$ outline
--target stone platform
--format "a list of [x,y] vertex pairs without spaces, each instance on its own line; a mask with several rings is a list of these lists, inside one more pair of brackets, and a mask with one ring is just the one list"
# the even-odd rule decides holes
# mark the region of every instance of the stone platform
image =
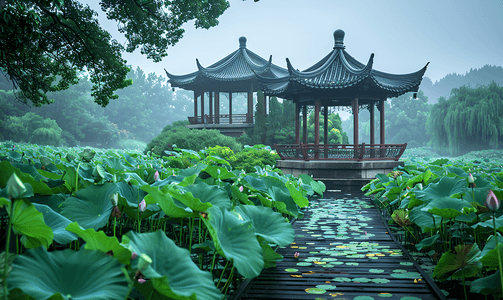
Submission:
[[312,175],[314,179],[323,181],[327,187],[327,190],[342,189],[346,191],[353,191],[360,190],[362,186],[374,179],[377,174],[381,173],[386,174],[392,171],[395,167],[404,166],[404,162],[400,161],[377,160],[373,161],[335,161],[321,160],[317,161],[287,160],[278,160],[276,166],[286,174],[291,174],[295,176],[302,174]]

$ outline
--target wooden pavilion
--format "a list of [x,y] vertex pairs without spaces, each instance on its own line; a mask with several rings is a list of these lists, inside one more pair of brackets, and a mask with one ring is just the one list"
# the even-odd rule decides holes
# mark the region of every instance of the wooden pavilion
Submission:
[[[254,124],[253,108],[253,93],[258,91],[260,85],[257,79],[257,74],[269,78],[278,78],[288,76],[288,71],[272,63],[272,55],[268,61],[246,48],[246,37],[239,37],[239,49],[238,49],[217,62],[205,68],[196,60],[198,70],[192,73],[180,76],[171,74],[165,70],[172,87],[177,87],[194,92],[194,116],[189,118],[190,125],[186,127],[197,129],[218,129],[221,133],[231,136],[239,136],[248,128],[253,128]],[[233,93],[247,93],[247,114],[232,114]],[[225,114],[220,114],[220,97],[222,93],[228,95],[229,113]],[[205,95],[207,95],[209,112],[205,112]],[[200,101],[200,109],[197,108]]]
[[[277,166],[295,175],[302,173],[310,174],[319,179],[328,178],[345,178],[364,179],[373,178],[375,174],[392,170],[406,148],[406,144],[386,144],[384,123],[385,113],[385,101],[389,98],[397,97],[408,92],[417,92],[428,64],[417,72],[397,75],[383,72],[373,69],[374,54],[371,55],[366,65],[361,63],[346,52],[344,44],[344,31],[339,29],[334,32],[335,45],[332,51],[317,63],[303,71],[296,70],[287,58],[288,75],[280,77],[270,77],[261,74],[257,76],[264,94],[293,101],[296,106],[295,129],[295,144],[285,145],[276,145],[276,150],[282,159]],[[354,140],[352,145],[342,145],[320,144],[320,131],[319,126],[320,112],[322,107],[325,120],[327,120],[329,107],[335,106],[350,107],[354,118]],[[370,144],[358,143],[358,117],[360,109],[370,109]],[[315,118],[314,144],[307,144],[307,106],[314,106]],[[380,144],[375,143],[375,119],[374,112],[376,105],[380,113]],[[303,120],[303,142],[300,141],[300,116],[301,112]],[[328,122],[324,122],[324,141],[327,141],[328,127]],[[357,170],[351,174],[348,170]]]

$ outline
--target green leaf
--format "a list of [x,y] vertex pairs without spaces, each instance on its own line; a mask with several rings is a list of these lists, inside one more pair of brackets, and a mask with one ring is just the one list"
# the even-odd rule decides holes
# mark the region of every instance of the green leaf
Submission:
[[102,231],[97,232],[91,228],[85,230],[79,226],[77,222],[73,222],[66,227],[66,230],[73,233],[82,239],[86,242],[85,249],[90,250],[98,250],[104,253],[111,251],[113,251],[113,257],[117,259],[121,263],[125,265],[129,265],[131,256],[131,252],[119,243],[118,239],[114,237],[109,237]]
[[[201,270],[193,263],[188,251],[175,245],[175,243],[167,237],[163,231],[159,230],[152,233],[138,233],[131,231],[124,236],[122,243],[127,246],[132,248],[138,255],[145,254],[151,258],[152,262],[142,273],[151,280],[155,289],[162,294],[167,296],[171,299],[204,299],[222,299],[219,291],[215,286],[211,274]],[[131,261],[132,268],[136,269],[139,259],[137,258]]]
[[470,286],[470,292],[475,293],[486,295],[496,295],[501,293],[501,285],[500,270],[498,269],[494,274],[481,278],[479,278],[473,281]]
[[251,221],[244,221],[239,219],[234,215],[225,209],[217,207],[211,207],[208,211],[208,219],[203,219],[209,230],[219,254],[232,261],[234,266],[238,270],[240,274],[247,278],[252,278],[259,275],[264,266],[263,251],[257,240]]
[[107,224],[113,208],[109,197],[118,191],[115,185],[111,183],[107,183],[103,185],[92,185],[76,193],[76,197],[70,197],[63,202],[63,208],[61,214],[73,222],[78,222],[84,229],[93,228],[97,230],[101,228]]
[[471,208],[473,206],[469,202],[459,199],[446,197],[442,197],[432,201],[421,210],[427,211],[432,214],[440,216],[447,219],[452,219],[462,214],[463,207]]
[[60,251],[47,252],[44,248],[29,249],[25,254],[16,256],[13,265],[13,269],[9,275],[8,282],[9,289],[18,288],[35,299],[46,299],[58,293],[62,295],[52,299],[66,299],[71,298],[75,300],[123,300],[128,292],[127,283],[119,263],[114,259],[101,252],[82,249],[78,252],[68,249]]
[[53,210],[49,206],[42,204],[32,203],[37,210],[43,214],[45,224],[51,228],[54,235],[54,241],[62,245],[67,244],[77,239],[77,235],[67,231],[66,227],[72,222],[66,218]]
[[[209,185],[204,182],[200,182],[184,187],[180,187],[180,190],[191,194],[198,199],[203,203],[209,203],[213,206],[223,207],[227,209],[231,209],[232,203],[227,192],[221,188],[213,185]],[[204,211],[195,209],[187,205],[192,209],[196,211]]]
[[270,208],[262,206],[255,206],[243,205],[236,207],[235,211],[246,221],[250,220],[254,226],[255,235],[260,236],[269,242],[282,246],[288,245],[294,242],[295,234],[292,225],[285,220],[280,213],[274,211]]
[[438,234],[436,234],[428,238],[423,239],[420,243],[415,245],[416,249],[419,250],[430,247],[435,244],[438,239],[441,236]]
[[287,181],[285,185],[290,193],[290,195],[296,204],[300,207],[307,207],[309,204],[309,200],[305,197],[303,196],[302,191],[299,191],[295,185],[295,183],[291,181]]
[[441,281],[445,280],[452,276],[453,279],[464,278],[474,276],[482,269],[482,263],[480,260],[480,256],[481,252],[476,244],[467,245],[461,244],[456,246],[454,250],[450,252],[446,252],[443,254],[434,270],[433,276]]
[[283,260],[283,256],[282,255],[277,253],[272,249],[270,245],[264,244],[260,244],[263,250],[264,268],[267,268],[276,267],[276,263]]
[[21,241],[26,248],[34,248],[42,245],[48,248],[52,243],[54,236],[51,228],[44,223],[44,217],[27,199],[19,199],[14,201],[13,214],[14,215],[10,216],[10,209],[6,209],[12,220],[13,230],[15,234],[23,235]]
[[149,194],[144,198],[147,205],[152,204],[158,204],[159,206],[166,215],[171,218],[179,218],[194,217],[198,213],[187,212],[182,206],[178,206],[174,201],[173,197],[168,193],[168,187],[162,189],[162,190],[158,187],[154,187],[147,185],[140,188]]
[[459,194],[463,193],[467,188],[466,180],[457,178],[446,177],[442,177],[438,183],[431,183],[428,187],[421,191],[416,191],[415,194],[417,198],[426,202],[427,203],[440,198],[449,197]]

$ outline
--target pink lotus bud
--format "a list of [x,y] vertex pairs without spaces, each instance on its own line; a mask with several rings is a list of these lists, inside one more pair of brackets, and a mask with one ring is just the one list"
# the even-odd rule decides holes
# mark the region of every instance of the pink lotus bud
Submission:
[[144,212],[146,208],[147,205],[146,204],[144,199],[140,202],[139,206],[139,210],[142,212]]
[[474,178],[472,174],[470,173],[469,172],[468,179],[469,184],[470,183],[474,183]]
[[156,169],[156,172],[154,174],[154,181],[158,181],[159,179],[159,173]]
[[131,259],[135,259],[137,257],[137,253],[133,252],[132,251]]
[[240,192],[243,192],[244,188],[243,186],[240,186],[239,189]]
[[493,211],[493,212],[498,210],[500,206],[500,202],[492,190],[489,190],[486,200],[484,204],[489,210]]
[[141,284],[145,283],[147,281],[145,279],[141,278],[137,280],[139,281],[138,282]]
[[294,258],[297,258],[295,259],[299,258],[300,254],[299,252],[295,252],[294,254]]

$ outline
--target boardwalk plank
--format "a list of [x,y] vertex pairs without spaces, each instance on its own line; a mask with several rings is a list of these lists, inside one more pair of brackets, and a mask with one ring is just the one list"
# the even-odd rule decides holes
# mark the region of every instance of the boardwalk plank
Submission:
[[[431,280],[425,280],[416,266],[387,232],[378,212],[369,199],[360,194],[355,195],[331,193],[326,199],[314,200],[305,212],[304,219],[298,220],[293,224],[296,235],[295,242],[288,246],[279,248],[277,252],[283,255],[284,259],[273,268],[265,269],[260,276],[250,281],[246,288],[237,292],[230,298],[247,300],[258,299],[342,299],[368,300],[385,298],[390,299],[441,299],[445,298],[434,291]],[[294,253],[299,253],[299,258],[294,257]],[[319,292],[313,295],[312,291]]]

